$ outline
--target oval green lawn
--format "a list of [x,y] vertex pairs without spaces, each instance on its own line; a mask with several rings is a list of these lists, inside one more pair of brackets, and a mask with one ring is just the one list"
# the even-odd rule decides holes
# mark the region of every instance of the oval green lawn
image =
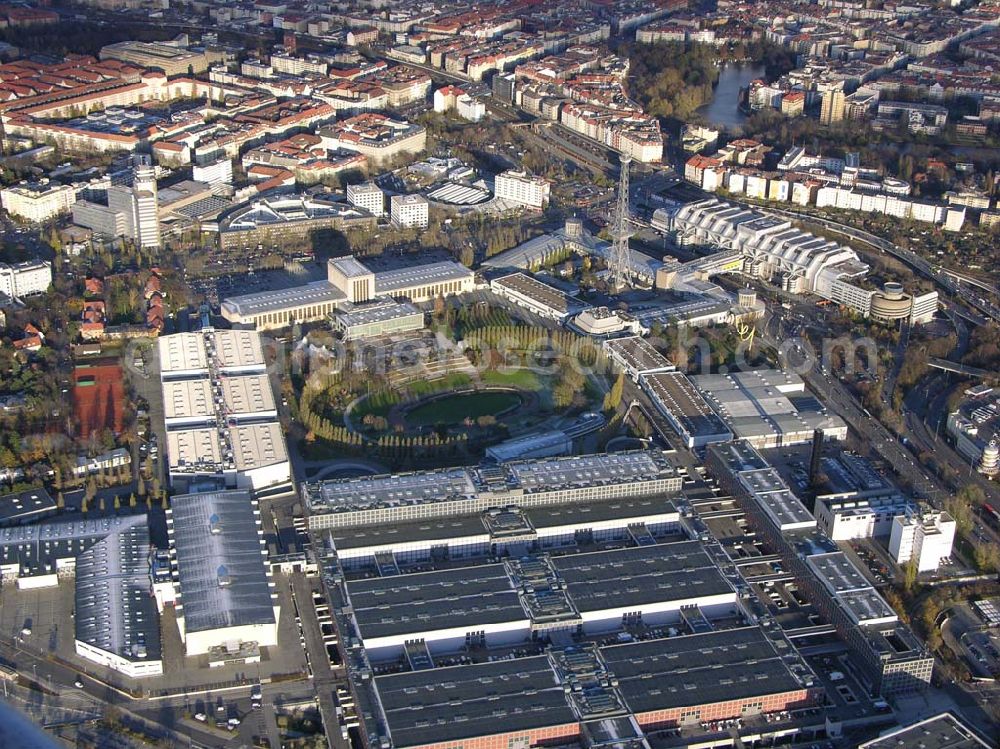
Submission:
[[460,423],[467,418],[475,419],[485,415],[496,415],[522,404],[521,396],[514,392],[504,391],[487,391],[459,394],[442,397],[420,405],[404,414],[407,425],[411,427],[429,426],[439,424],[451,425]]

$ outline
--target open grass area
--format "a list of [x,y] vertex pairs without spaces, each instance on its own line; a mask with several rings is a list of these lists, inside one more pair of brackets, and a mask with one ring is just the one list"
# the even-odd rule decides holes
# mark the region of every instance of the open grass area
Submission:
[[528,391],[537,391],[542,387],[543,383],[540,377],[530,369],[519,369],[508,372],[502,372],[495,370],[482,371],[480,377],[483,384],[497,386],[511,387]]
[[466,374],[462,372],[454,372],[432,380],[418,380],[407,383],[406,388],[413,397],[422,397],[429,394],[443,391],[464,388],[471,384],[471,378]]
[[467,418],[475,419],[487,415],[496,415],[519,405],[522,401],[518,393],[501,391],[480,392],[460,394],[440,398],[428,403],[418,406],[406,414],[406,424],[411,427],[429,426],[439,424],[451,425],[460,423]]

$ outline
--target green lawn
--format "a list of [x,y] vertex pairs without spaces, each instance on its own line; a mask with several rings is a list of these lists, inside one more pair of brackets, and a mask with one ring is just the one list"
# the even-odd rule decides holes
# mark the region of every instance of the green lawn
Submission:
[[419,406],[408,412],[405,417],[407,425],[411,427],[428,426],[438,424],[457,424],[468,418],[476,419],[481,416],[497,414],[521,404],[521,399],[518,394],[511,392],[476,392],[444,397]]
[[489,385],[511,387],[528,391],[536,391],[540,389],[542,384],[538,375],[530,369],[519,369],[508,372],[501,372],[494,370],[483,371],[480,376],[483,383]]

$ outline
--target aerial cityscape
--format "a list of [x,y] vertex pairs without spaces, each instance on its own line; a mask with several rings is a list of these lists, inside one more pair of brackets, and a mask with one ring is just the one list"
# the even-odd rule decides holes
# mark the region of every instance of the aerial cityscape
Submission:
[[0,749],[746,749],[981,749],[1000,746],[1000,0],[513,0],[341,0],[16,0],[0,7]]

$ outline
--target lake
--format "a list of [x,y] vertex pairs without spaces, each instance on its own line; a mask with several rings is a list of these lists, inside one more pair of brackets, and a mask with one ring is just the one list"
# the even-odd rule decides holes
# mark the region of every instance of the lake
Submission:
[[722,128],[731,128],[741,125],[747,117],[738,107],[740,89],[747,86],[753,79],[765,77],[764,66],[727,64],[722,69],[710,103],[698,110],[698,113],[706,118],[710,124]]

